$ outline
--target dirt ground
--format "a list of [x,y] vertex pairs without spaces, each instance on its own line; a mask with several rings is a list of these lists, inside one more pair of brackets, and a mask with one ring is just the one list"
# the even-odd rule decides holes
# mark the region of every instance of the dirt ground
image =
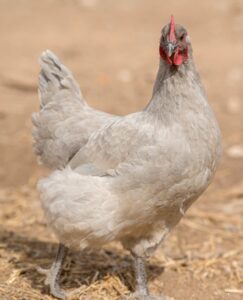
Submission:
[[[243,299],[243,86],[243,0],[199,1],[125,0],[121,1],[103,0],[58,1],[0,0],[0,210],[0,300],[23,299],[52,299],[44,288],[44,277],[35,270],[36,266],[50,266],[58,243],[49,229],[42,214],[36,190],[36,182],[47,170],[37,164],[36,157],[32,154],[31,127],[30,114],[38,109],[37,78],[39,69],[37,58],[46,47],[57,53],[71,70],[80,83],[84,95],[91,105],[112,113],[123,114],[141,109],[149,99],[158,64],[158,43],[162,26],[167,23],[172,12],[176,21],[187,27],[193,44],[194,56],[212,106],[222,129],[224,144],[224,154],[215,179],[208,190],[194,205],[157,253],[148,263],[148,271],[151,290],[156,294],[163,292],[176,300],[234,300]],[[62,286],[66,289],[81,288],[74,299],[120,299],[134,288],[130,256],[119,245],[113,244],[97,251],[88,250],[83,253],[71,253],[67,260],[62,277]]]

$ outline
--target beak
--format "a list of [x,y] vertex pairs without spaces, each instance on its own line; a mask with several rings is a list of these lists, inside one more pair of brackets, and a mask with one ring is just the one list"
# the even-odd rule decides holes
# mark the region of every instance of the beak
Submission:
[[166,46],[167,53],[168,57],[172,57],[171,56],[174,52],[176,48],[176,44],[172,43],[173,42],[168,42],[168,44]]

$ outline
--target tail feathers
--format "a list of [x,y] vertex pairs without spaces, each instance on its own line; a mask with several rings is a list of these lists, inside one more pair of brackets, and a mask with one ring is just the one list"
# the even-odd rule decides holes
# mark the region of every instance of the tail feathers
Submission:
[[40,62],[41,70],[39,76],[39,90],[40,104],[42,109],[47,103],[57,99],[60,101],[62,97],[70,97],[70,99],[77,100],[81,102],[84,102],[78,83],[76,82],[69,69],[64,66],[56,55],[49,50],[45,50],[41,55],[39,62]]

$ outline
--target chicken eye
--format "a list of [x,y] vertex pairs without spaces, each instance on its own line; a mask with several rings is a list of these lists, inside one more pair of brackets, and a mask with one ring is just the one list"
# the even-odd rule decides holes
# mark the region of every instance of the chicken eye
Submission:
[[185,34],[182,34],[179,38],[180,41],[184,41],[183,40],[185,36]]

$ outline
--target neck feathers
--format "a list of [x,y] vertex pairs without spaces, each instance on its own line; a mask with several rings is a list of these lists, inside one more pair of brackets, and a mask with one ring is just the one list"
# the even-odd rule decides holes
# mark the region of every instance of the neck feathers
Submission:
[[170,115],[172,116],[176,116],[182,112],[180,111],[188,107],[195,107],[201,103],[205,102],[205,95],[201,83],[200,78],[196,70],[191,55],[188,60],[182,65],[180,67],[168,65],[167,63],[160,59],[160,65],[154,86],[153,91],[152,98],[145,110],[154,114],[160,117],[165,118]]

